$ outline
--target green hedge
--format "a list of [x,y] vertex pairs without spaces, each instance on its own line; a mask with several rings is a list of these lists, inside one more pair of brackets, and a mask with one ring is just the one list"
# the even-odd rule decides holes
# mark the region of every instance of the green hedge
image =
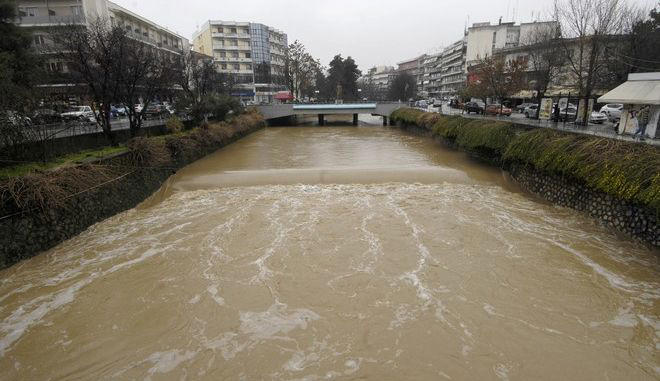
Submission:
[[660,215],[660,149],[650,145],[547,129],[530,129],[505,122],[465,118],[458,116],[444,116],[413,109],[399,109],[392,114],[391,120],[396,123],[406,125],[414,125],[428,130],[435,136],[441,137],[453,142],[459,147],[475,153],[488,156],[495,159],[505,166],[514,163],[527,164],[547,173],[571,177],[583,182],[592,188],[617,197],[651,207]]

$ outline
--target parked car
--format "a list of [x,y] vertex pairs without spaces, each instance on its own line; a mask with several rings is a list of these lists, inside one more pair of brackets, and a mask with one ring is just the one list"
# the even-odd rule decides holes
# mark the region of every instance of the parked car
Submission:
[[146,109],[144,112],[144,118],[155,118],[162,117],[168,115],[169,115],[169,111],[166,108],[166,107],[160,104],[150,104]]
[[428,108],[428,105],[426,101],[422,100],[415,102],[415,107],[419,108],[423,108],[424,109]]
[[509,107],[503,106],[499,104],[491,104],[486,107],[486,108],[484,113],[488,115],[496,115],[511,116],[512,112],[512,111]]
[[62,119],[66,121],[75,121],[73,120],[84,121],[95,122],[95,115],[90,106],[73,106],[66,112],[61,115]]
[[515,107],[515,111],[518,113],[524,113],[524,110],[528,107],[535,105],[535,103],[522,103],[522,104]]
[[560,109],[559,120],[562,121],[573,121],[576,119],[577,113],[577,108],[573,106],[569,106],[563,109]]
[[118,116],[126,116],[127,114],[126,107],[122,105],[117,105],[119,106],[115,106],[116,112]]
[[589,121],[591,123],[602,124],[606,121],[608,120],[608,116],[605,114],[600,112],[594,111],[590,114]]
[[468,114],[472,113],[473,112],[479,114],[483,114],[484,110],[483,106],[476,102],[468,102],[464,104],[464,111]]
[[39,109],[34,113],[32,117],[32,121],[36,124],[48,124],[61,123],[62,119],[61,114],[54,110],[50,109]]
[[607,104],[600,109],[600,113],[601,113],[605,114],[608,118],[609,120],[614,121],[618,120],[621,118],[621,114],[623,110],[623,104]]
[[536,118],[538,114],[538,105],[536,104],[532,104],[524,109],[523,114],[524,114],[526,118]]

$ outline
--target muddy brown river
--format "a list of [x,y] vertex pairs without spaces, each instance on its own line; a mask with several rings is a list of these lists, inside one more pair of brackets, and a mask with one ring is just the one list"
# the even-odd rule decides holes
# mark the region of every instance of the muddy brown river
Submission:
[[577,212],[547,204],[520,190],[505,174],[423,138],[385,127],[268,127],[181,170],[154,196],[138,207],[97,224],[46,253],[0,272],[0,380],[116,379],[193,380],[346,380],[656,380],[660,378],[660,263],[658,253],[611,232]]

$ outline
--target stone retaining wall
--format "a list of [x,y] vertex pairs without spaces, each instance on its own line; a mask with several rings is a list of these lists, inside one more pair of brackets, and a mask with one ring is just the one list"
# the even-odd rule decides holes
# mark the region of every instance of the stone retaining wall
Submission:
[[[204,156],[210,152],[200,151],[184,158],[176,157],[169,165],[160,167],[135,167],[130,158],[130,152],[101,160],[101,164],[128,167],[121,177],[69,199],[62,207],[52,207],[45,210],[32,210],[16,212],[16,207],[11,205],[0,205],[0,216],[11,216],[0,220],[0,270],[24,259],[29,258],[62,242],[80,233],[92,225],[121,212],[133,208],[153,194],[178,169]],[[216,150],[263,127],[263,122],[244,130],[228,126],[232,133],[222,144],[217,145]]]
[[571,179],[539,172],[532,167],[523,165],[510,165],[507,169],[513,178],[525,189],[555,204],[581,211],[598,220],[605,225],[629,236],[635,237],[656,247],[660,247],[660,226],[657,215],[652,211],[642,207],[601,192],[595,191]]
[[[498,166],[509,173],[513,179],[519,183],[522,188],[554,204],[574,209],[585,213],[613,230],[639,240],[654,247],[660,247],[660,218],[654,211],[649,208],[635,204],[595,190],[575,179],[555,175],[543,172],[530,165],[524,164],[504,164],[500,157],[491,157],[479,152],[465,151],[469,154],[491,165]],[[397,127],[418,135],[433,137],[429,130],[413,125],[404,125],[398,122]],[[453,142],[437,136],[433,138],[454,149],[462,149]]]

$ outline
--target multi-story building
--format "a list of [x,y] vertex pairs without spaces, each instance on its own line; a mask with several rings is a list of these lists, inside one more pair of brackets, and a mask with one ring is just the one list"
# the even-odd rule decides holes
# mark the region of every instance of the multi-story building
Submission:
[[440,77],[439,95],[443,98],[449,98],[454,96],[465,86],[466,80],[466,42],[467,38],[464,37],[448,46],[442,53]]
[[426,54],[424,54],[415,58],[403,61],[398,63],[397,73],[406,73],[412,76],[415,80],[416,85],[418,94],[416,95],[419,97],[419,92],[423,90],[423,73],[422,64],[425,58],[426,58]]
[[218,72],[228,75],[234,84],[232,95],[240,97],[245,100],[253,100],[257,102],[272,102],[276,93],[281,90],[285,90],[285,55],[288,42],[286,34],[274,28],[258,23],[209,20],[193,36],[193,50],[212,56]]
[[40,49],[47,57],[46,61],[47,69],[54,72],[64,73],[69,72],[67,66],[52,49],[52,31],[64,25],[87,25],[98,20],[103,20],[114,26],[120,26],[126,29],[129,37],[135,38],[168,54],[178,55],[190,49],[189,43],[187,39],[163,27],[108,0],[21,0],[17,2],[19,19],[17,21],[18,25],[27,29],[32,33],[32,42],[35,48]]
[[436,97],[439,89],[438,84],[438,66],[440,65],[442,53],[434,53],[430,54],[427,54],[422,62],[421,75],[421,87],[418,91],[418,96],[424,98]]
[[478,60],[492,55],[499,49],[511,48],[530,43],[534,34],[538,31],[544,29],[551,28],[555,29],[557,24],[553,21],[549,22],[540,22],[524,23],[517,25],[513,22],[508,22],[502,23],[501,20],[498,24],[492,25],[488,22],[482,23],[475,23],[467,30],[466,69],[478,62]]
[[385,100],[387,96],[392,81],[396,75],[394,67],[381,65],[382,66],[376,66],[368,70],[369,71],[358,80],[362,86],[368,86],[369,90],[374,93],[366,95],[377,100]]

